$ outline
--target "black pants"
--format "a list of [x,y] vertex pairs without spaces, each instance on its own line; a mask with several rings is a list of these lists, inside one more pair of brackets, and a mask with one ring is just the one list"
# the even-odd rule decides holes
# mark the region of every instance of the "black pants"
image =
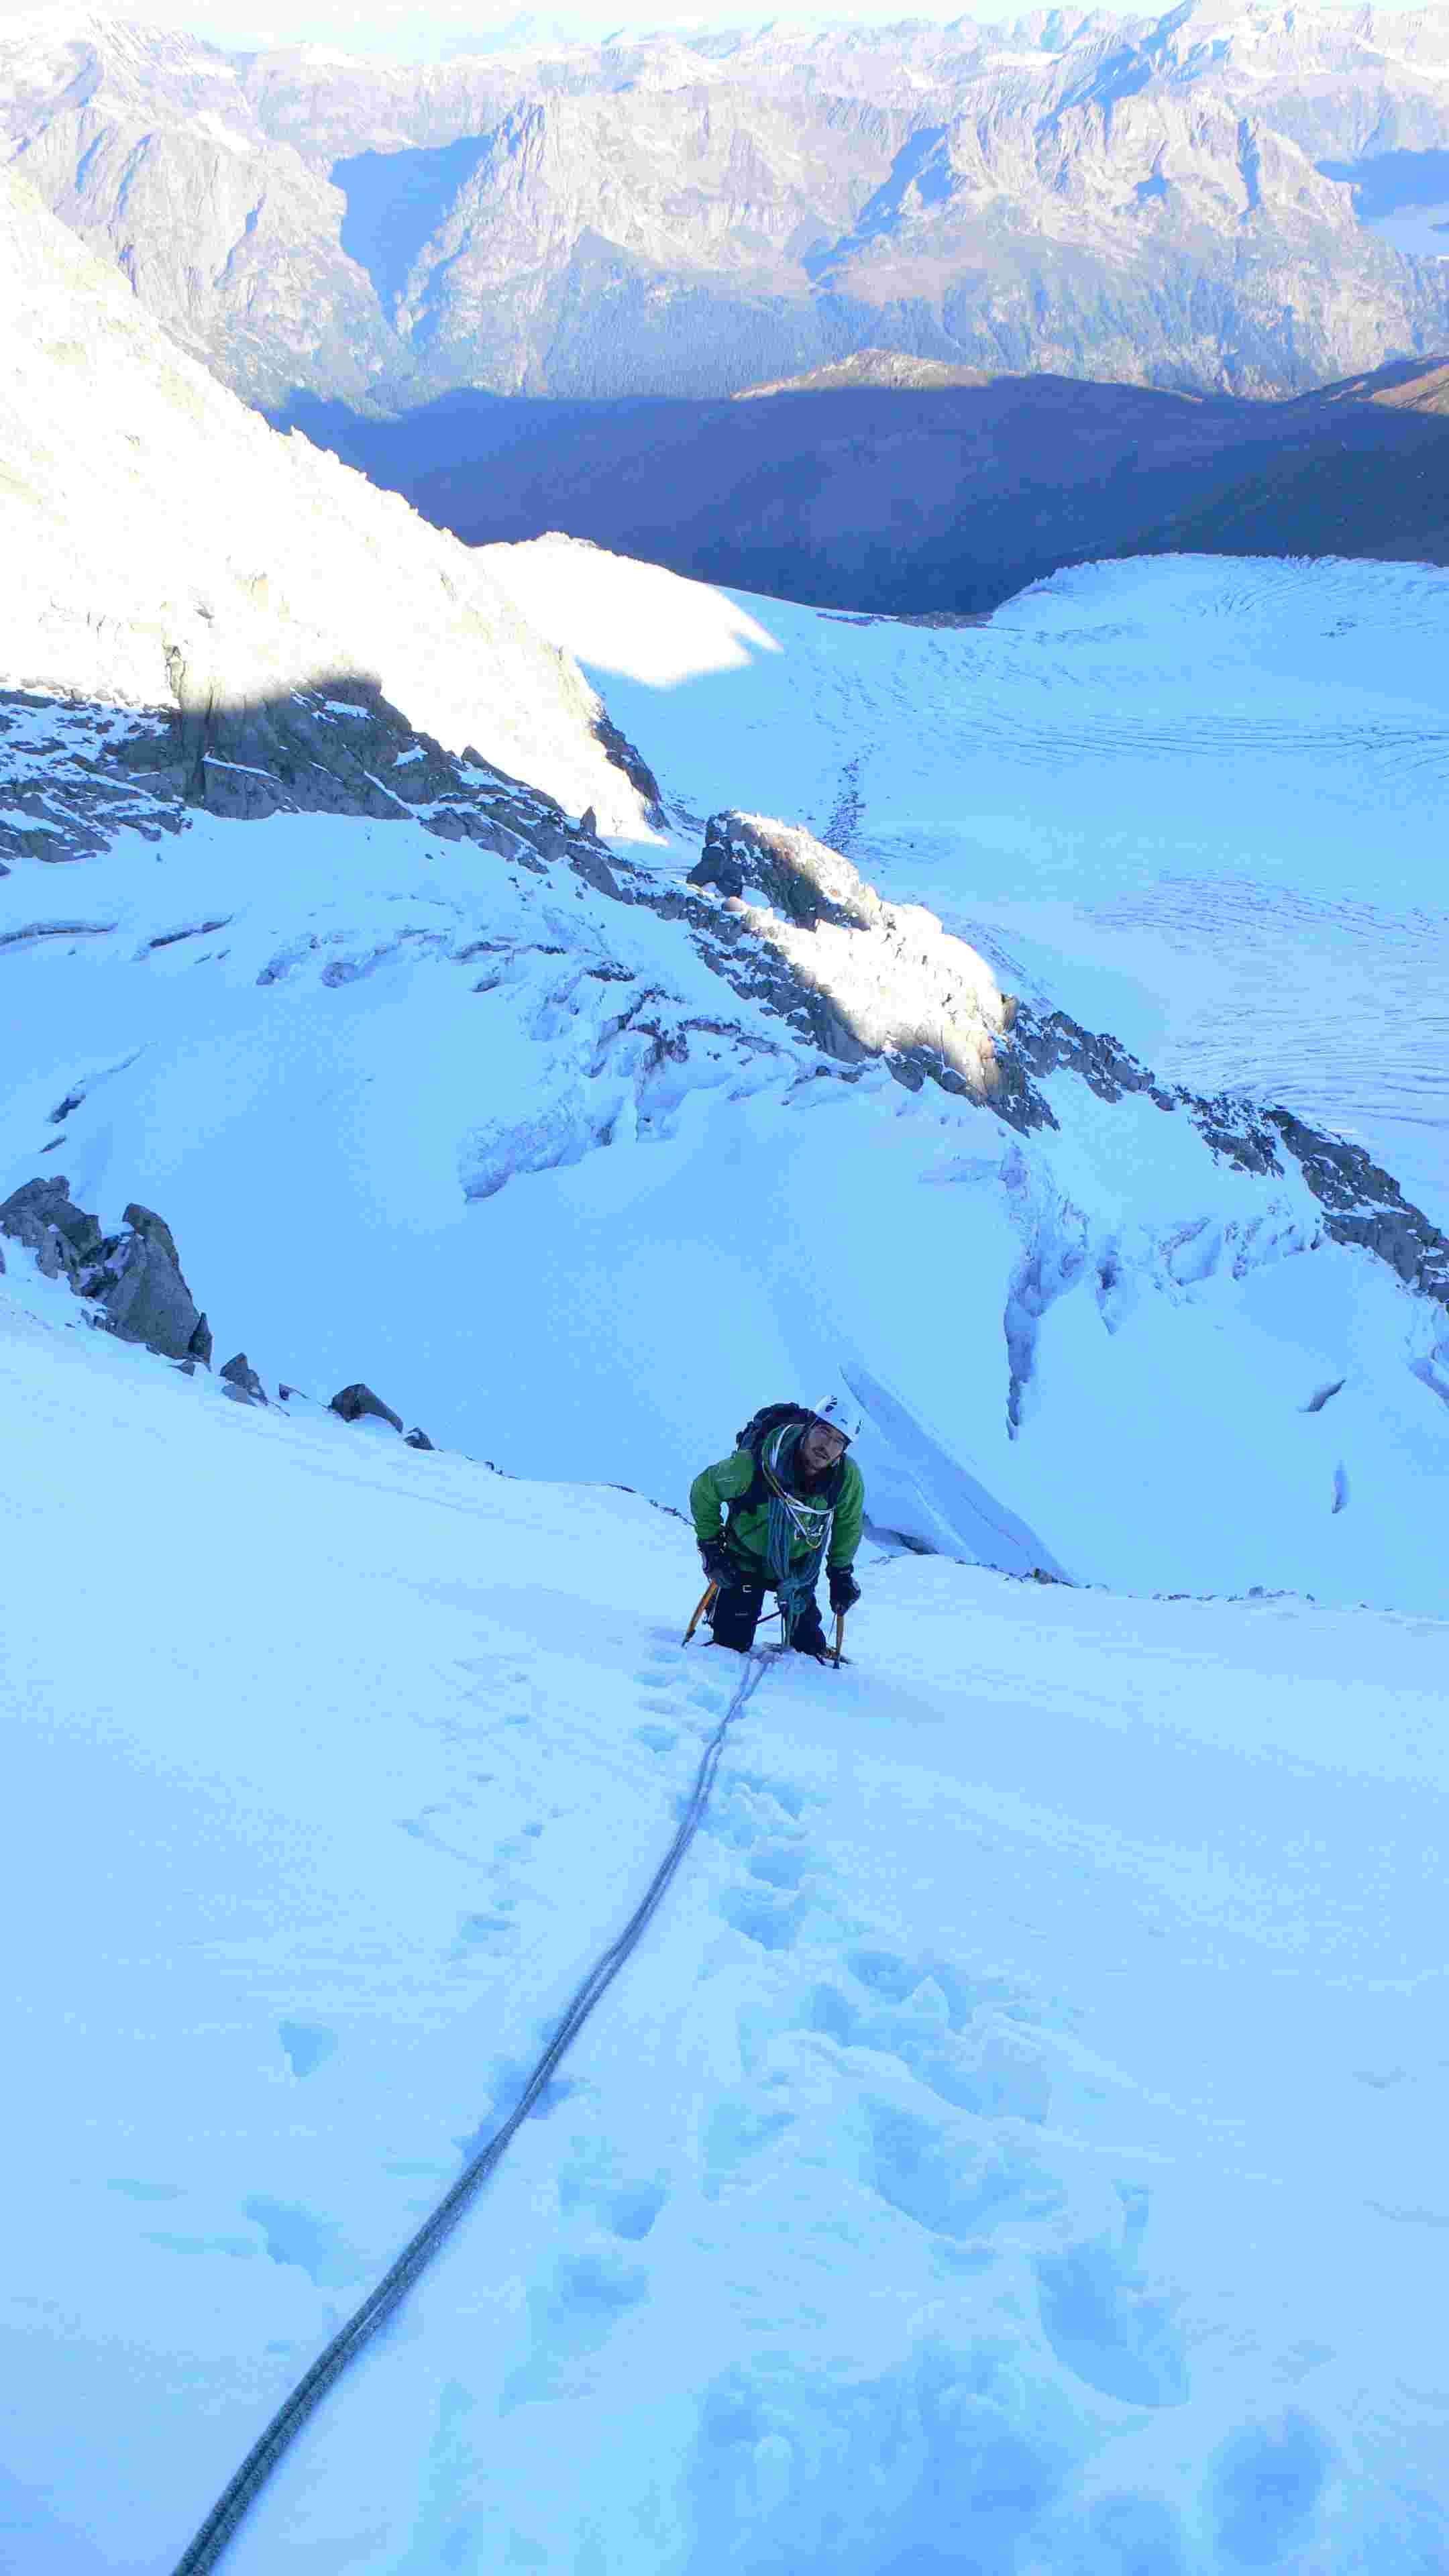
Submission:
[[[722,1583],[708,1615],[715,1643],[746,1654],[753,1645],[757,1624],[763,1614],[766,1586],[742,1573]],[[829,1652],[817,1600],[813,1596],[806,1601],[798,1613],[789,1643],[798,1651],[820,1656]]]

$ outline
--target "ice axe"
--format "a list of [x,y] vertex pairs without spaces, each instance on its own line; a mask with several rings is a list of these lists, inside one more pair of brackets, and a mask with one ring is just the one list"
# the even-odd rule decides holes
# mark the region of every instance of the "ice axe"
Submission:
[[687,1645],[690,1641],[702,1617],[713,1601],[719,1589],[718,1581],[711,1580],[695,1609],[681,1643]]
[[837,1613],[833,1664],[837,1668],[841,1665],[846,1614],[843,1610]]

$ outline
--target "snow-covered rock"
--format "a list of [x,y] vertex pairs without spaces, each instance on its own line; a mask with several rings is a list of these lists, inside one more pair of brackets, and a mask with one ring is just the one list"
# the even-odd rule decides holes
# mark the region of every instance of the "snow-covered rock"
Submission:
[[183,1363],[210,1362],[212,1339],[205,1314],[198,1309],[182,1274],[174,1239],[163,1218],[134,1202],[125,1207],[120,1231],[107,1237],[93,1215],[71,1204],[66,1177],[33,1177],[0,1202],[0,1230],[32,1250],[43,1276],[65,1279],[74,1292],[94,1306],[95,1317],[121,1338]]
[[524,612],[606,686],[615,719],[649,749],[671,807],[695,833],[715,811],[739,806],[788,819],[847,856],[888,900],[927,905],[1033,1010],[1113,1034],[1164,1082],[1276,1104],[1363,1145],[1442,1229],[1449,1229],[1449,910],[1444,897],[1443,816],[1449,793],[1449,574],[1426,566],[1159,558],[1081,566],[962,626],[850,617],[727,592],[559,536],[485,550],[486,564]]
[[[591,806],[606,831],[648,836],[644,798],[602,739],[603,707],[570,660],[532,631],[470,552],[299,436],[280,439],[163,334],[116,271],[95,259],[13,172],[0,170],[0,325],[8,355],[0,399],[0,541],[7,575],[0,596],[0,665],[10,686],[60,690],[118,709],[176,711],[187,774],[204,753],[230,767],[235,803],[248,771],[281,772],[282,801],[366,809],[365,761],[317,760],[315,713],[337,706],[365,731],[383,705],[455,758],[473,746],[494,769],[528,781],[574,815]],[[377,786],[373,811],[395,791]]]
[[954,1077],[977,1100],[994,1098],[1002,1089],[1002,1041],[1011,1013],[985,962],[922,907],[885,904],[848,860],[800,827],[757,816],[725,813],[710,820],[704,852],[688,882],[717,888],[726,901],[737,903],[752,934],[780,956],[801,983],[826,1003],[831,1024],[819,1031],[830,1051],[858,1059],[884,1055],[904,1080]]

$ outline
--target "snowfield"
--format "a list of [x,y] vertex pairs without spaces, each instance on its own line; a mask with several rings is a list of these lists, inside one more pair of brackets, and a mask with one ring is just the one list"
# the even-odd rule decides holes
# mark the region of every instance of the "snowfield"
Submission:
[[[775,1665],[731,1734],[711,1814],[659,1919],[488,2189],[396,2322],[335,2390],[226,2556],[242,2571],[846,2570],[892,2576],[1231,2576],[1243,2567],[1423,2576],[1449,2548],[1443,2046],[1444,1624],[1297,1601],[1145,1603],[870,1551],[844,1672]],[[25,2576],[164,2575],[273,2407],[509,2106],[565,1999],[641,1894],[740,1667],[679,1637],[699,1579],[687,1530],[637,1497],[519,1481],[320,1416],[249,1410],[100,1335],[13,1250],[0,1298],[12,1823],[4,1896],[8,1955],[24,1960],[6,2052],[23,2114],[5,2123],[5,2378],[13,2409],[0,2526]]]
[[1090,1027],[1109,1029],[1165,1077],[1207,1092],[1242,1087],[1360,1140],[1440,1226],[1449,1226],[1449,929],[1443,822],[1449,790],[1449,574],[1426,566],[1159,557],[1086,566],[1029,589],[978,624],[943,628],[853,617],[718,591],[558,536],[481,550],[480,560],[532,621],[586,666],[672,796],[697,817],[738,803],[805,823],[894,899],[926,903],[987,956],[1010,991],[1043,995]]
[[1043,1084],[1060,1126],[1023,1137],[968,1099],[831,1064],[774,1012],[732,993],[675,923],[559,872],[541,875],[429,834],[424,823],[281,816],[242,826],[204,814],[154,847],[131,835],[65,873],[66,911],[52,914],[54,871],[26,860],[0,890],[9,1016],[0,1026],[0,1193],[56,1169],[110,1227],[133,1197],[165,1215],[218,1348],[322,1398],[361,1376],[410,1423],[515,1473],[626,1484],[670,1504],[761,1400],[824,1393],[844,1374],[869,1417],[860,1452],[875,1526],[1014,1572],[1040,1566],[1135,1591],[1246,1592],[1254,1586],[1440,1613],[1446,1605],[1442,1521],[1449,1317],[1368,1253],[1323,1241],[1320,1209],[1297,1170],[1260,1178],[1217,1160],[1190,1121],[1141,1095],[1106,1103],[1066,1071]]

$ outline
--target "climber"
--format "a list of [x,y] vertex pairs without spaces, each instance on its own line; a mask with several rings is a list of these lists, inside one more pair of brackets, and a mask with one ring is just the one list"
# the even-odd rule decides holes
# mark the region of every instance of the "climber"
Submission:
[[827,1569],[831,1609],[842,1615],[861,1597],[852,1566],[861,1531],[864,1489],[859,1467],[844,1453],[862,1425],[859,1410],[847,1397],[833,1396],[814,1412],[793,1404],[764,1407],[741,1429],[732,1455],[700,1472],[690,1488],[691,1511],[706,1576],[719,1587],[707,1614],[716,1645],[749,1652],[768,1589],[780,1599],[787,1644],[822,1661],[831,1659],[815,1591],[822,1565]]

